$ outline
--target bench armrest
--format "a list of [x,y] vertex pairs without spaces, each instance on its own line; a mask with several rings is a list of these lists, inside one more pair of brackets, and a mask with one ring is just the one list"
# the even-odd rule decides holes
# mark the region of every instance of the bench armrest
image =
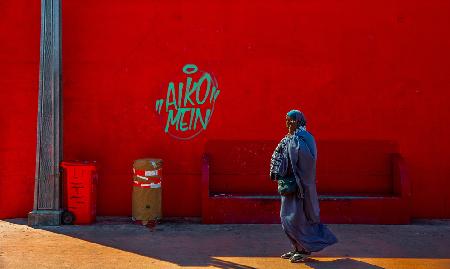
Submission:
[[202,157],[201,164],[201,189],[202,201],[207,201],[210,195],[209,189],[210,171],[210,159],[208,155],[204,154]]
[[393,188],[394,194],[401,197],[402,198],[410,199],[411,195],[410,179],[406,170],[406,167],[405,162],[402,156],[398,153],[394,153],[392,154],[393,164]]

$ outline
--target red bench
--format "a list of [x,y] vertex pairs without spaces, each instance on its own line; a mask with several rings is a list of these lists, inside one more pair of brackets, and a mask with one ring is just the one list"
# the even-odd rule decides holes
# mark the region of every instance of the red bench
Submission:
[[[317,181],[321,210],[321,218],[324,223],[360,223],[383,224],[404,224],[410,222],[410,183],[405,171],[405,165],[394,143],[387,141],[318,141]],[[276,183],[271,181],[268,176],[270,156],[278,141],[253,141],[216,140],[207,142],[202,162],[202,217],[203,223],[279,223],[280,198],[276,191],[277,187]]]

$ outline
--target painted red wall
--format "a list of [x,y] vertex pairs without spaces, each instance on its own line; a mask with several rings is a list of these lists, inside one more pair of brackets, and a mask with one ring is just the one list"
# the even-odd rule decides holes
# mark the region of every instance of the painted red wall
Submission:
[[[198,1],[64,1],[63,6],[64,146],[65,159],[97,160],[99,166],[98,213],[102,215],[131,215],[131,166],[134,159],[145,157],[158,157],[164,159],[164,188],[163,209],[166,216],[200,216],[200,158],[205,142],[212,139],[279,139],[284,133],[284,115],[289,109],[298,108],[304,111],[309,121],[308,127],[319,140],[383,140],[396,141],[410,169],[412,184],[414,217],[450,217],[450,143],[446,140],[450,133],[448,108],[450,80],[450,2],[442,0],[422,1]],[[23,216],[32,208],[39,50],[39,6],[28,1],[3,1],[0,5],[0,72],[1,104],[0,161],[0,218]],[[165,97],[169,83],[186,63],[193,63],[216,76],[221,91],[210,123],[206,131],[190,141],[180,141],[167,136],[154,109],[156,99]]]
[[36,136],[37,104],[39,73],[39,54],[40,8],[39,1],[0,1],[0,8],[0,148],[0,218],[25,216],[33,207]]

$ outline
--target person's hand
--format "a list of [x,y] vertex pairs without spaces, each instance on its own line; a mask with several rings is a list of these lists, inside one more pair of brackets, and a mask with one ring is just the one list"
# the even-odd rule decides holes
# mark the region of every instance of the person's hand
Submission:
[[271,180],[276,181],[277,180],[277,176],[276,173],[272,172],[270,175]]

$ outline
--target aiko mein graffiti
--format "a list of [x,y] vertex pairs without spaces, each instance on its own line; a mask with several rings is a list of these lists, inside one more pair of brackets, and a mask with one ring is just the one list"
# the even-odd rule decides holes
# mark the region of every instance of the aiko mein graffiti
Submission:
[[211,119],[214,110],[214,106],[220,92],[217,82],[214,76],[208,72],[200,71],[196,65],[192,64],[186,64],[183,68],[182,81],[178,82],[171,81],[168,85],[166,98],[156,100],[155,109],[157,113],[163,117],[165,123],[164,132],[178,139],[187,140],[193,138],[206,129]]

